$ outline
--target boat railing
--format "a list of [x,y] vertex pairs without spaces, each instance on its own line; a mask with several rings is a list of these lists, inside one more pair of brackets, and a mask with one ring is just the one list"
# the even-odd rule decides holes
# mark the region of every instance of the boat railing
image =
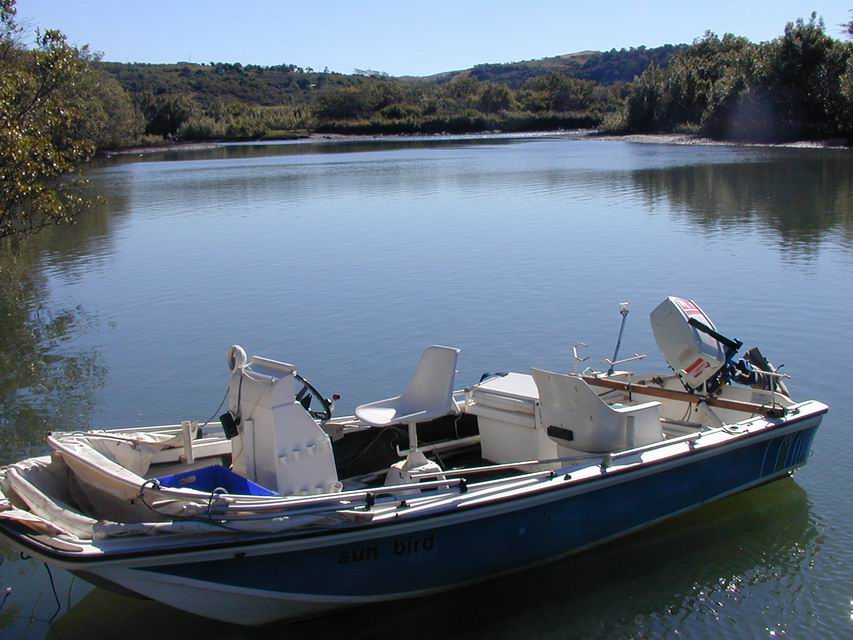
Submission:
[[784,373],[780,373],[777,371],[766,371],[762,370],[761,375],[770,378],[771,406],[776,407],[776,401],[777,387],[780,381],[784,379],[790,379],[791,375]]
[[[272,498],[268,496],[234,496],[227,494],[212,494],[217,501],[211,504],[210,514],[219,517],[229,512],[262,512],[271,518],[270,512],[289,513],[301,507],[331,504],[337,510],[364,505],[372,506],[378,497],[385,496],[393,497],[397,495],[434,489],[456,489],[463,492],[467,489],[465,478],[451,478],[447,479],[413,483],[296,498],[288,497]],[[151,490],[159,496],[171,500],[193,500],[195,497],[182,490],[173,490],[148,484],[141,491]]]
[[717,427],[711,427],[689,434],[672,438],[669,438],[645,445],[641,446],[614,452],[610,452],[602,456],[602,467],[606,468],[615,461],[619,459],[644,453],[666,447],[683,443],[687,443],[691,451],[694,449],[696,441],[702,438],[722,432],[727,433],[737,433],[739,423],[733,423],[724,425]]
[[[436,472],[418,473],[412,474],[412,478],[426,478],[441,475],[445,477],[451,477],[463,475],[472,475],[497,471],[568,462],[577,462],[585,460],[596,460],[600,458],[600,454],[590,454],[591,455],[561,457],[548,459],[530,460],[489,465],[485,465],[477,467],[463,468]],[[545,475],[552,471],[544,471]]]
[[575,456],[569,456],[545,459],[539,459],[479,466],[465,469],[446,470],[439,472],[422,473],[412,474],[413,478],[428,478],[440,475],[447,477],[464,476],[510,469],[561,463],[577,463],[587,461],[596,461],[604,469],[612,465],[616,460],[683,443],[687,443],[692,451],[698,439],[720,432],[730,431],[733,425],[727,425],[720,427],[715,427],[673,438],[669,438],[645,445],[619,451]]
[[724,427],[716,427],[710,429],[663,440],[634,448],[608,453],[602,456],[601,469],[605,470],[613,464],[616,460],[632,456],[638,455],[665,447],[683,443],[687,443],[690,449],[693,450],[696,440],[702,437],[715,433],[724,429]]

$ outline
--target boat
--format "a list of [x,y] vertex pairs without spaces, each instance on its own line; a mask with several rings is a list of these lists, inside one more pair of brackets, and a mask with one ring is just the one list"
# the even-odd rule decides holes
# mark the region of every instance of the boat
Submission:
[[604,371],[584,367],[583,343],[575,344],[573,371],[532,370],[485,375],[477,382],[457,390],[455,380],[459,349],[436,345],[426,348],[401,395],[359,405],[352,416],[334,416],[335,395],[326,399],[292,364],[247,354],[239,345],[229,348],[227,409],[216,423],[183,421],[174,425],[51,432],[47,437],[49,453],[0,468],[0,534],[20,551],[104,588],[151,599],[208,618],[245,625],[261,625],[317,616],[365,604],[413,598],[477,583],[578,553],[714,501],[789,475],[806,463],[815,433],[828,407],[817,400],[793,401],[784,375],[756,347],[740,355],[742,342],[721,334],[696,301],[670,295],[651,312],[652,331],[670,371],[640,374],[625,368],[642,357],[617,358],[629,305],[620,305],[619,339]]

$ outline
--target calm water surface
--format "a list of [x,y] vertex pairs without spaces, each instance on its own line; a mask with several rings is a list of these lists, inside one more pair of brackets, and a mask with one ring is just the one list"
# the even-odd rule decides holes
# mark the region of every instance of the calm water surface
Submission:
[[795,397],[820,399],[831,405],[806,468],[794,477],[731,498],[575,558],[465,591],[264,631],[249,630],[206,621],[162,606],[107,593],[55,570],[60,609],[51,629],[46,622],[57,609],[44,567],[4,549],[0,586],[12,588],[0,611],[0,633],[10,637],[359,637],[398,636],[470,638],[853,637],[853,469],[849,428],[853,311],[853,154],[844,151],[672,146],[549,138],[538,139],[235,146],[113,161],[91,170],[91,187],[104,201],[75,227],[50,230],[31,244],[1,256],[6,274],[0,288],[0,351],[7,366],[2,382],[0,463],[43,450],[42,432],[52,424],[63,428],[155,424],[210,416],[226,387],[225,349],[235,341],[254,353],[292,362],[324,392],[342,394],[337,413],[400,391],[424,346],[435,343],[462,347],[457,384],[474,383],[485,370],[570,369],[572,343],[585,341],[594,360],[610,356],[618,328],[617,302],[632,301],[622,351],[649,354],[637,369],[662,369],[647,315],[666,294],[698,299],[720,328],[785,365]]

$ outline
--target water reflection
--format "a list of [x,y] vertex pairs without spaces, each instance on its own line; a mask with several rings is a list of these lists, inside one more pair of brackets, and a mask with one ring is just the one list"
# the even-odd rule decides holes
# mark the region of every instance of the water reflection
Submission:
[[[95,165],[108,166],[119,164],[181,160],[227,160],[261,158],[296,155],[322,155],[407,149],[469,147],[473,145],[497,145],[510,144],[521,139],[531,139],[531,136],[506,135],[404,137],[389,136],[378,138],[337,138],[330,136],[326,139],[306,139],[293,141],[230,143],[213,146],[199,145],[180,146],[161,150],[148,150],[138,153],[126,153],[98,160]],[[553,136],[534,136],[540,139]]]
[[38,269],[56,271],[65,278],[72,279],[78,276],[95,260],[99,260],[111,253],[116,239],[116,230],[131,212],[131,196],[133,184],[111,180],[105,175],[93,171],[88,177],[89,182],[85,194],[94,204],[70,226],[49,227],[25,243],[27,250],[33,253],[33,268]]
[[[809,255],[829,232],[840,231],[845,244],[853,240],[853,163],[848,151],[725,147],[687,147],[554,139],[521,140],[509,136],[504,138],[386,139],[270,144],[237,144],[188,150],[179,148],[136,156],[118,156],[100,165],[114,168],[140,163],[141,172],[145,164],[179,160],[210,161],[208,176],[198,163],[162,165],[164,172],[184,171],[189,179],[182,187],[182,197],[211,196],[211,181],[217,182],[215,192],[230,195],[226,206],[260,197],[299,202],[306,194],[327,197],[360,192],[378,195],[403,191],[412,196],[452,189],[465,199],[484,190],[554,196],[563,193],[591,201],[615,194],[630,198],[639,193],[651,209],[664,200],[675,215],[708,230],[755,227],[778,232],[783,249]],[[347,190],[339,184],[319,192],[316,178],[331,167],[328,155],[368,154],[372,157],[343,159],[335,177],[347,181]],[[456,151],[454,171],[431,171],[431,161],[438,157],[423,155],[423,150]],[[488,165],[481,164],[481,151],[490,146],[504,148],[504,158],[492,154]],[[195,209],[212,204],[209,200],[192,202]],[[221,170],[233,165],[231,174]]]
[[[393,638],[404,628],[406,637],[601,638],[669,636],[676,627],[685,637],[711,637],[725,625],[728,611],[738,608],[742,589],[749,589],[754,609],[771,603],[783,609],[802,587],[802,575],[823,544],[814,525],[806,493],[789,478],[748,492],[567,560],[475,587],[433,597],[354,610],[341,615],[269,629],[248,629],[202,619],[147,601],[134,600],[95,589],[55,622],[58,635],[64,639],[97,637],[119,633],[124,639],[157,637],[258,638]],[[742,622],[733,636],[757,637],[766,621],[755,618],[752,628]]]
[[57,306],[51,300],[45,269],[46,262],[61,270],[80,269],[82,257],[91,254],[93,242],[109,237],[111,200],[98,205],[81,219],[73,233],[64,228],[49,228],[36,237],[3,244],[0,248],[0,360],[3,364],[0,377],[0,465],[45,451],[44,434],[49,430],[81,428],[89,424],[94,404],[94,392],[102,385],[106,374],[96,351],[74,346],[74,342],[93,327],[98,319],[80,306]]
[[661,169],[641,169],[631,173],[632,179],[645,195],[650,208],[663,199],[669,202],[674,214],[708,230],[744,228],[755,226],[776,231],[784,248],[807,254],[815,251],[827,233],[838,231],[846,244],[853,240],[853,164],[849,153],[823,151],[818,154],[802,151],[795,156],[782,152],[770,159],[748,163],[707,164],[698,166],[680,166]]
[[92,260],[103,256],[112,242],[114,228],[128,211],[127,196],[121,189],[105,189],[102,180],[95,175],[89,188],[96,203],[71,226],[49,227],[36,236],[0,245],[0,360],[4,363],[0,376],[0,463],[7,463],[45,450],[44,435],[49,430],[83,428],[90,424],[97,389],[103,385],[107,373],[96,350],[75,345],[83,335],[97,330],[98,317],[77,304],[56,304],[51,298],[48,273],[59,273],[67,281],[78,277]]

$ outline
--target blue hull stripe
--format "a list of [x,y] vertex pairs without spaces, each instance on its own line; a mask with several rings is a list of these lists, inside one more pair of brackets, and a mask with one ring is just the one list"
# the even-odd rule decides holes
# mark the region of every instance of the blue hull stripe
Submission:
[[806,461],[817,426],[640,477],[518,511],[431,528],[427,525],[415,534],[382,536],[366,541],[288,552],[173,565],[146,567],[142,570],[208,582],[228,587],[256,589],[279,593],[361,597],[392,596],[407,592],[433,590],[506,572],[591,545],[725,495],[797,467]]

